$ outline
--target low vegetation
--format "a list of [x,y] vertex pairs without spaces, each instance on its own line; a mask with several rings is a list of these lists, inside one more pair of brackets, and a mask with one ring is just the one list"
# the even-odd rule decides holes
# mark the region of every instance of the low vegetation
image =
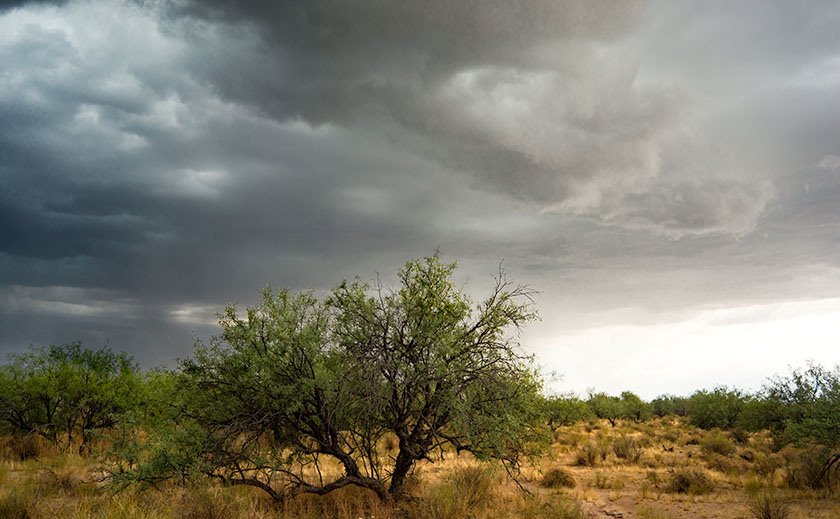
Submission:
[[753,517],[757,519],[827,518],[840,516],[837,493],[840,458],[840,370],[813,365],[771,379],[756,395],[723,386],[685,396],[663,395],[647,402],[628,390],[617,396],[593,391],[586,397],[542,394],[539,374],[514,341],[517,329],[534,318],[529,289],[509,283],[501,271],[488,297],[476,304],[451,282],[454,269],[435,256],[410,262],[400,271],[398,288],[343,282],[325,297],[266,289],[261,303],[242,311],[231,305],[220,317],[221,333],[173,370],[141,371],[129,355],[74,343],[14,353],[0,369],[0,517],[40,518],[141,517],[234,518],[472,518],[521,517],[574,519],[611,517],[685,518],[692,517]]

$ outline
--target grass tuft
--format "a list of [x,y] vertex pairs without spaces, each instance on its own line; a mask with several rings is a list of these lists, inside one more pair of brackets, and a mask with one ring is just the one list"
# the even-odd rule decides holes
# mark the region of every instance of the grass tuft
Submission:
[[544,475],[541,483],[543,487],[550,488],[559,488],[557,487],[574,488],[576,485],[576,480],[569,471],[561,468],[548,469]]

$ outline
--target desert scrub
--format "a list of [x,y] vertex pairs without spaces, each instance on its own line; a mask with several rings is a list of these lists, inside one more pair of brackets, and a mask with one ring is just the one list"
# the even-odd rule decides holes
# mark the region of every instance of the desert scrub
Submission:
[[575,464],[579,466],[595,466],[601,461],[605,460],[607,455],[607,451],[605,447],[598,443],[590,441],[582,445],[576,452]]
[[669,519],[672,517],[664,512],[656,510],[648,506],[644,506],[637,511],[638,519]]
[[613,439],[612,446],[613,452],[615,453],[616,457],[632,463],[637,463],[642,454],[642,449],[634,438],[626,435],[622,435],[617,438]]
[[792,460],[788,461],[787,471],[785,482],[789,487],[799,489],[808,488],[819,491],[831,491],[836,479],[836,468],[824,471],[825,462],[829,455],[828,450],[816,448],[811,450],[807,449],[797,454]]
[[739,463],[737,458],[732,458],[718,454],[710,454],[704,457],[706,464],[709,469],[717,471],[724,474],[732,474],[742,472],[744,471],[743,462]]
[[758,455],[754,461],[753,467],[756,473],[763,476],[772,476],[780,468],[784,465],[784,459],[780,454],[772,453],[774,454]]
[[446,519],[452,517],[461,517],[471,515],[485,508],[492,500],[494,490],[498,485],[498,478],[490,468],[479,466],[467,466],[455,469],[449,474],[442,483],[430,489],[421,514],[430,519]]
[[723,456],[730,456],[735,450],[734,445],[730,439],[723,434],[718,432],[713,432],[704,436],[700,442],[701,447],[704,452],[708,454],[719,454]]
[[531,519],[592,519],[591,516],[584,512],[580,504],[561,495],[554,494],[550,496],[530,495],[524,496],[522,505],[518,506],[515,514],[507,515],[493,515],[493,517],[521,517]]
[[790,515],[790,505],[774,493],[765,491],[757,494],[750,502],[748,506],[751,516],[755,519],[787,519]]
[[624,476],[620,475],[615,475],[611,477],[599,471],[595,473],[592,484],[597,488],[604,490],[619,490],[624,488],[626,481]]
[[7,519],[28,519],[32,517],[29,511],[29,503],[27,497],[15,489],[9,493],[0,495],[0,517]]
[[48,444],[47,440],[34,433],[28,434],[13,434],[0,436],[0,459],[12,461],[24,461],[40,457],[49,452],[55,450],[54,447]]
[[576,481],[570,472],[561,468],[553,468],[546,471],[541,482],[542,486],[548,488],[556,488],[560,487],[573,488],[576,486]]
[[714,488],[713,483],[703,471],[695,469],[677,469],[670,472],[670,478],[667,486],[666,491],[670,493],[682,493],[696,495],[710,493]]

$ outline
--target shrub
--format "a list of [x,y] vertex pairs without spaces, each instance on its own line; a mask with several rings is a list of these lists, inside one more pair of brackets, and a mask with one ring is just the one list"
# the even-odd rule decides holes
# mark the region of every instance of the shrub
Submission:
[[830,490],[832,481],[830,473],[826,474],[824,471],[825,465],[825,460],[828,456],[824,450],[820,449],[812,449],[801,452],[796,459],[789,463],[786,478],[786,484],[792,488],[809,488],[815,490]]
[[596,488],[603,489],[619,490],[625,487],[625,479],[622,475],[617,475],[612,478],[609,477],[605,474],[599,471],[594,474],[593,484]]
[[0,440],[0,457],[7,460],[22,461],[42,456],[46,449],[45,440],[36,434],[31,433],[29,434],[14,434],[3,436]]
[[707,434],[701,441],[700,444],[703,451],[710,454],[713,453],[728,456],[734,452],[735,448],[733,444],[725,435],[718,433]]
[[590,441],[579,448],[576,454],[576,465],[581,466],[595,466],[600,461],[605,460],[607,453],[604,447],[594,442]]
[[29,512],[29,504],[25,496],[15,491],[0,497],[0,517],[7,519],[29,519],[31,516]]
[[554,468],[547,471],[544,475],[541,483],[543,487],[552,488],[556,488],[560,487],[573,488],[576,486],[576,482],[571,473],[564,469],[560,468]]
[[773,474],[784,465],[783,460],[781,456],[777,454],[772,454],[770,455],[765,455],[757,456],[754,463],[754,470],[759,474],[763,476],[768,476]]
[[699,470],[693,469],[678,469],[670,472],[670,480],[665,491],[672,493],[684,493],[696,495],[709,493],[714,489],[714,485],[705,473]]
[[618,458],[626,460],[632,463],[637,463],[642,454],[642,450],[637,441],[633,438],[622,434],[620,437],[613,439],[612,448],[615,454]]
[[746,430],[742,428],[737,427],[731,430],[731,434],[734,441],[740,444],[745,444],[749,441],[750,437],[750,433]]
[[432,488],[425,505],[425,512],[428,517],[434,519],[466,516],[477,510],[487,506],[491,501],[497,482],[492,472],[485,467],[473,466],[457,468],[447,476],[442,484]]
[[749,502],[749,511],[754,519],[786,519],[790,514],[790,505],[773,493],[767,492],[761,492]]
[[591,519],[591,515],[587,514],[582,508],[580,504],[565,497],[556,494],[549,496],[531,495],[525,497],[524,506],[513,516],[533,519]]
[[747,401],[747,397],[739,390],[719,387],[711,391],[697,391],[690,397],[688,406],[690,422],[695,426],[705,429],[719,428],[724,429],[732,428],[736,423],[740,413]]

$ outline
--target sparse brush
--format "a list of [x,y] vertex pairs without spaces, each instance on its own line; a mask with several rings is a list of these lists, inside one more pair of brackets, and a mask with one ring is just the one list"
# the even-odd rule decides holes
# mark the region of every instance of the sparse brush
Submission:
[[757,456],[754,462],[754,469],[759,475],[766,476],[770,476],[774,474],[776,470],[782,467],[784,463],[784,459],[778,454],[773,454]]
[[710,492],[714,489],[714,485],[705,473],[699,470],[693,469],[678,469],[670,472],[670,479],[665,491],[672,493],[683,493],[695,495],[705,494]]
[[592,441],[583,444],[576,453],[576,465],[581,466],[595,466],[598,462],[606,459],[607,452],[605,447]]
[[593,486],[600,489],[607,490],[605,489],[616,490],[621,489],[625,487],[625,478],[619,475],[617,475],[611,478],[602,472],[596,472],[593,481]]
[[546,471],[541,482],[542,486],[549,488],[556,488],[560,487],[573,488],[576,486],[576,481],[570,472],[561,468],[553,468]]
[[809,488],[815,490],[821,491],[825,490],[832,491],[833,476],[832,472],[836,470],[825,470],[826,461],[829,456],[828,450],[820,449],[813,449],[802,452],[789,464],[786,479],[786,484],[792,488]]
[[0,517],[7,519],[28,519],[32,516],[29,511],[29,504],[26,496],[16,491],[0,496]]
[[660,442],[666,442],[675,443],[679,440],[680,436],[680,430],[674,429],[669,428],[660,433],[658,438]]
[[614,439],[612,443],[612,448],[616,456],[621,459],[634,463],[638,462],[642,454],[642,449],[634,438],[622,434],[620,437]]
[[[521,517],[531,519],[593,519],[591,515],[587,514],[582,508],[580,503],[571,500],[564,496],[554,495],[548,496],[533,495],[525,497],[521,507],[517,507],[516,513],[511,515],[505,515],[503,516]],[[503,517],[500,513],[499,517]]]
[[731,429],[730,433],[734,441],[740,444],[746,444],[749,440],[751,436],[749,432],[740,428],[736,428],[732,430]]
[[431,519],[445,519],[472,514],[476,511],[486,506],[491,502],[497,481],[491,469],[481,466],[468,466],[455,469],[444,479],[443,483],[431,488],[426,500],[423,504],[421,514]]
[[666,515],[663,511],[658,511],[648,506],[644,506],[637,511],[638,519],[668,519],[672,516]]
[[720,433],[710,433],[703,437],[700,442],[702,450],[707,453],[713,453],[728,456],[732,454],[735,450],[733,443],[724,435]]
[[791,512],[789,504],[775,494],[770,492],[762,492],[755,496],[749,503],[749,511],[754,519],[785,519],[789,517]]
[[0,458],[7,460],[20,461],[24,461],[42,456],[50,447],[45,439],[36,434],[24,434],[5,435],[0,438]]
[[739,467],[733,459],[719,454],[709,454],[704,458],[709,469],[718,471],[725,474],[733,473],[738,471]]
[[179,505],[179,513],[181,518],[188,519],[234,519],[239,517],[235,504],[223,499],[219,499],[206,488],[201,488],[184,494]]

